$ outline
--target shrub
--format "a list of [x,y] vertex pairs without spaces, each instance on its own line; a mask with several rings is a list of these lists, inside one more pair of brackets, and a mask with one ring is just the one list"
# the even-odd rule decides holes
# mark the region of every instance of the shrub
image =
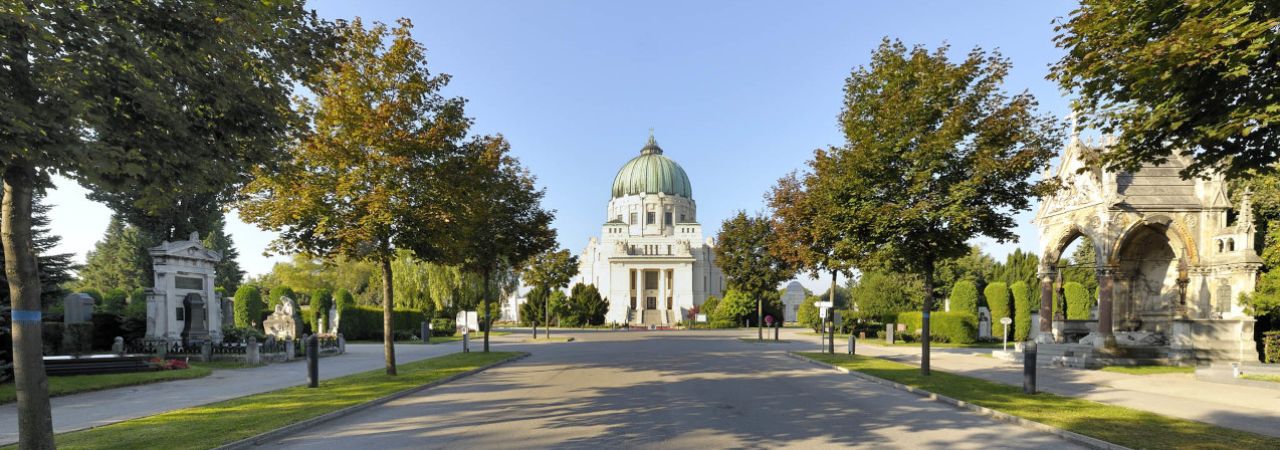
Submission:
[[93,332],[91,343],[91,348],[95,350],[109,350],[114,342],[114,338],[118,336],[123,337],[127,334],[122,328],[123,322],[122,317],[115,314],[107,313],[96,313],[92,314]]
[[735,290],[729,290],[717,306],[712,320],[730,321],[736,324],[742,324],[743,320],[749,317],[754,319],[756,310],[756,301],[752,299],[745,293]]
[[803,300],[799,306],[797,314],[797,322],[811,329],[815,332],[821,331],[821,318],[818,309],[813,302],[822,301],[822,297],[812,296],[808,296]]
[[1063,285],[1063,291],[1066,298],[1067,309],[1066,315],[1069,320],[1086,320],[1090,318],[1090,311],[1093,306],[1094,300],[1085,287],[1080,282],[1068,282]]
[[1280,331],[1269,331],[1263,333],[1263,339],[1264,349],[1263,362],[1268,363],[1280,363]]
[[261,321],[260,312],[265,306],[262,300],[261,295],[257,287],[252,285],[241,285],[234,296],[234,303],[233,307],[235,326],[239,328],[257,328],[261,327]]
[[721,319],[710,320],[707,326],[708,328],[719,329],[727,329],[738,328],[740,324],[733,321]]
[[350,306],[355,306],[354,296],[346,289],[339,289],[334,292],[333,298],[335,306],[340,309]]
[[720,302],[720,298],[714,295],[708,297],[700,307],[700,313],[706,315],[708,321],[711,321],[716,309]]
[[60,354],[63,342],[63,338],[65,327],[63,322],[42,322],[42,334],[43,354],[47,356]]
[[106,291],[102,301],[101,312],[118,315],[123,313],[126,305],[128,294],[125,290],[117,288]]
[[142,320],[145,324],[146,314],[146,298],[145,291],[141,288],[136,288],[130,295],[128,299],[127,304],[121,314],[128,320]]
[[454,319],[442,318],[436,318],[431,320],[432,327],[431,332],[431,336],[452,336],[456,334],[456,322]]
[[955,283],[950,294],[950,307],[949,312],[954,312],[970,314],[976,317],[978,309],[979,298],[977,288],[973,281],[967,280],[962,280]]
[[312,330],[319,332],[319,324],[328,319],[329,310],[333,304],[333,297],[331,291],[325,288],[315,289],[312,295],[312,299],[310,303],[312,321]]
[[223,340],[227,342],[240,342],[247,341],[248,337],[253,337],[259,342],[264,342],[266,337],[265,333],[255,328],[247,327],[239,327],[228,325],[223,327]]
[[80,355],[92,352],[93,338],[93,323],[84,323],[64,324],[65,328],[62,337],[62,353],[73,355]]
[[[933,342],[965,344],[975,342],[977,334],[977,321],[976,316],[964,313],[954,312],[933,312],[930,319],[931,331],[930,337]],[[923,321],[921,312],[906,312],[898,314],[898,322],[906,325],[908,335],[919,335]]]
[[1010,317],[1011,307],[1011,299],[1008,285],[1003,282],[993,282],[984,289],[984,295],[991,313],[992,329],[993,336],[1000,337],[1004,336],[1005,330],[1005,325],[1001,323],[1001,318]]
[[1014,341],[1024,341],[1028,340],[1033,325],[1031,322],[1031,314],[1037,309],[1037,305],[1026,282],[1022,281],[1016,281],[1009,287],[1014,301]]
[[291,288],[284,286],[278,286],[270,290],[270,294],[267,300],[267,306],[272,309],[274,309],[276,305],[280,303],[280,297],[288,297],[292,299],[297,303],[299,299],[296,294]]
[[[347,340],[381,340],[383,336],[383,312],[380,307],[362,306],[350,306],[341,310],[340,317],[340,331]],[[417,333],[422,321],[427,320],[426,314],[420,310],[403,309],[393,311],[392,329],[393,335],[397,331],[407,331],[411,333]]]

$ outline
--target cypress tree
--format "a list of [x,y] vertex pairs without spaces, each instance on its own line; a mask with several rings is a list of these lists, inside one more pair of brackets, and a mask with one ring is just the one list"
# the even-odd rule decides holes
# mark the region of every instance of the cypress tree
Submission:
[[998,337],[1003,336],[1005,326],[1000,321],[1001,318],[1008,317],[1012,318],[1010,314],[1012,310],[1011,306],[1010,290],[1007,284],[1003,281],[990,283],[985,289],[984,292],[989,309],[990,308],[992,324],[992,335]]
[[242,285],[237,291],[234,297],[234,306],[233,304],[235,326],[238,328],[259,328],[260,315],[264,305],[259,291],[256,286],[250,285]]

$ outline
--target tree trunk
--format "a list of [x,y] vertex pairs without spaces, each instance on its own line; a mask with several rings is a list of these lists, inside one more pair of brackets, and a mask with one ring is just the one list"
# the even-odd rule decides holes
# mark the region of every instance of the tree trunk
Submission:
[[[829,321],[830,327],[829,325],[830,330],[827,334],[828,342],[828,353],[834,354],[834,339],[835,333],[834,322],[837,281],[837,276],[838,272],[835,270],[831,270],[831,285],[829,291],[829,299],[831,306],[826,316],[825,322]],[[824,330],[828,324],[824,323]]]
[[397,375],[394,345],[393,320],[393,311],[394,303],[392,278],[391,259],[387,256],[382,256],[380,260],[382,270],[383,286],[384,339],[384,348],[386,368],[386,375]]
[[19,448],[24,449],[55,449],[47,378],[43,361],[41,307],[41,284],[35,252],[32,245],[31,216],[32,198],[35,181],[33,168],[24,164],[12,164],[4,171],[3,202],[0,212],[3,216],[0,224],[10,296],[12,300],[12,320],[13,361],[18,412]]
[[544,303],[544,319],[545,335],[548,340],[550,339],[550,309],[551,295],[549,290],[548,295]]
[[933,308],[933,276],[934,264],[927,261],[923,277],[925,293],[922,316],[921,335],[922,347],[921,362],[921,375],[930,375],[930,343],[931,337],[930,333],[931,311]]
[[491,271],[486,270],[483,276],[484,285],[483,290],[483,295],[481,301],[481,306],[483,309],[483,351],[487,353],[489,350],[489,342],[491,323],[488,302],[488,295],[489,295]]
[[763,340],[763,316],[762,309],[763,297],[759,295],[757,297],[757,318],[758,340]]

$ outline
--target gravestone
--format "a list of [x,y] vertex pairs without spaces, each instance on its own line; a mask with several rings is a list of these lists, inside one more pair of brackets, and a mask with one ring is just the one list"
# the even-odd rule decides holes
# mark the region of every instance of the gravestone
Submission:
[[183,329],[181,333],[181,339],[185,346],[193,345],[195,343],[203,342],[210,339],[207,317],[208,319],[208,312],[206,303],[199,293],[188,293],[184,298],[182,303],[184,311]]
[[979,338],[992,338],[992,324],[991,315],[988,307],[983,306],[978,308],[978,333]]
[[886,335],[885,337],[888,344],[895,344],[895,324],[889,323],[891,324],[886,324]]
[[63,301],[64,305],[64,323],[69,324],[91,322],[94,310],[94,299],[90,295],[83,293],[74,293],[66,296]]
[[329,325],[328,330],[330,334],[337,334],[340,329],[340,310],[336,305],[330,308],[328,318]]
[[120,336],[116,336],[113,341],[111,352],[114,354],[122,356],[125,354],[124,339]]
[[295,339],[301,336],[301,332],[303,327],[303,322],[300,316],[298,308],[294,300],[288,297],[281,297],[280,302],[276,307],[274,311],[264,322],[264,328],[267,335],[281,339]]

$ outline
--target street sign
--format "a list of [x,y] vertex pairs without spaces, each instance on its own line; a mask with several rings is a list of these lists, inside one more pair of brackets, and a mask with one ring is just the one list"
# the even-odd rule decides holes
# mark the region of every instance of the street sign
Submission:
[[832,301],[817,301],[813,304],[818,308],[831,308],[834,306]]

